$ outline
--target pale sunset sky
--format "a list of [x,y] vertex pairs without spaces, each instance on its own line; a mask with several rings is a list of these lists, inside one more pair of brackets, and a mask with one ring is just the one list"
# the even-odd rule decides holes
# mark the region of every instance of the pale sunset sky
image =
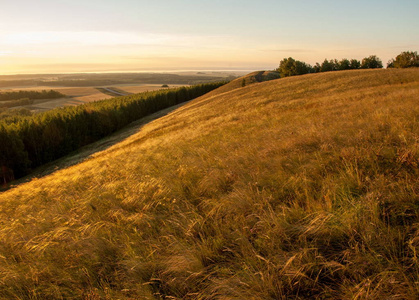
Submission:
[[238,69],[247,70],[274,69],[284,57],[291,57],[312,64],[328,59],[354,58],[359,59],[374,54],[381,58],[384,64],[403,51],[419,51],[419,0],[275,0],[149,0],[0,0],[0,74],[127,71],[216,70]]

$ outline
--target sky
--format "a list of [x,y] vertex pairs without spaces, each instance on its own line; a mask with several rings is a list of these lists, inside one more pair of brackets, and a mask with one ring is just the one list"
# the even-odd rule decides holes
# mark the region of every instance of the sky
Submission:
[[355,58],[360,60],[370,55],[377,55],[384,63],[404,51],[419,51],[419,0],[289,0],[148,0],[0,0],[0,74],[133,71],[216,70],[251,70],[274,69],[284,57],[291,57],[312,64],[328,59]]

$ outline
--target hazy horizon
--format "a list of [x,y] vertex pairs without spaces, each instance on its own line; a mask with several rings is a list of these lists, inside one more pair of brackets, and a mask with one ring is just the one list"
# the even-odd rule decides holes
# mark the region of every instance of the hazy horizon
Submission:
[[70,71],[54,72],[42,71],[34,73],[35,72],[9,73],[0,73],[0,76],[15,76],[48,75],[56,75],[79,74],[120,74],[153,73],[157,74],[166,73],[171,74],[194,73],[204,72],[211,73],[223,73],[242,74],[244,75],[250,72],[256,71],[261,69],[252,68],[248,69],[235,68],[227,69],[221,68],[217,69],[205,68],[178,69],[175,68],[171,69],[160,69],[155,69],[133,70],[120,70],[116,69],[114,70],[110,70],[86,71]]
[[245,0],[209,1],[174,0],[169,1],[97,0],[84,1],[78,0],[43,0],[37,1],[18,0],[2,3],[0,14],[0,74],[25,74],[107,72],[127,72],[197,70],[255,70],[276,68],[282,58],[291,56],[311,64],[328,59],[354,58],[359,59],[374,54],[381,58],[384,64],[403,51],[417,51],[419,47],[419,26],[416,14],[419,8],[419,3],[413,0],[355,1],[269,1],[258,2]]

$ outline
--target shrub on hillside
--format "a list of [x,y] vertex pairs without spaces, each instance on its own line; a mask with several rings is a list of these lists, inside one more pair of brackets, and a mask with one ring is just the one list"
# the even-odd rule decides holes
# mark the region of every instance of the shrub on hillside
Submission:
[[338,64],[336,59],[334,60],[329,60],[325,59],[321,65],[320,70],[320,72],[325,72],[338,70]]
[[361,68],[361,63],[360,61],[355,59],[351,59],[350,63],[351,69],[357,69]]
[[312,67],[309,65],[303,62],[296,60],[295,60],[291,57],[287,58],[285,58],[281,61],[278,69],[276,70],[280,73],[280,77],[286,77],[290,76],[301,75],[309,73],[312,71]]
[[404,68],[415,67],[419,67],[419,56],[417,52],[409,51],[405,51],[398,55],[395,59],[391,59],[387,64],[387,68]]
[[381,60],[375,55],[372,55],[363,59],[361,65],[361,69],[368,69],[383,68],[383,65]]
[[359,69],[361,65],[361,62],[355,59],[351,59],[351,60],[344,58],[337,63],[337,70],[346,70]]

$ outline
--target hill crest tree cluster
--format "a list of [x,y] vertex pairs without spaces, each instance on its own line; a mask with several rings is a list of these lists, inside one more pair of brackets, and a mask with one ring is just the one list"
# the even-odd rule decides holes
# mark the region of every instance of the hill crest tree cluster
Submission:
[[419,56],[417,52],[409,51],[405,51],[398,55],[395,59],[391,59],[387,64],[387,68],[402,68],[419,67]]
[[[334,59],[325,59],[321,64],[317,63],[313,66],[301,61],[296,60],[291,57],[282,59],[279,66],[277,69],[281,77],[285,77],[312,73],[359,69],[370,69],[383,68],[383,64],[380,58],[375,55],[370,55],[369,57],[365,57],[361,61],[354,59],[350,59],[344,58],[340,60]],[[390,60],[387,65],[387,68],[396,68],[419,67],[419,55],[415,52],[411,52],[407,51],[400,54],[394,59]]]

